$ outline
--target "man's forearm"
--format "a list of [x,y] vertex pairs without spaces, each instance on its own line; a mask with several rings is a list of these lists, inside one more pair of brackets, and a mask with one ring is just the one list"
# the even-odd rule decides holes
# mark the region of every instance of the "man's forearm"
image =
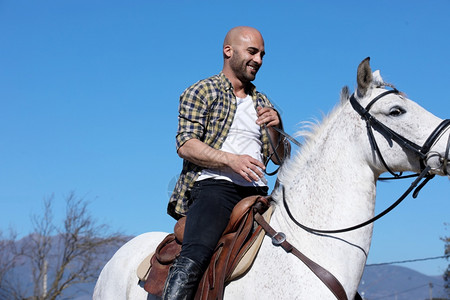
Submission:
[[181,146],[178,150],[178,155],[182,158],[202,167],[209,168],[220,168],[228,166],[229,157],[229,153],[219,150],[213,148],[208,145],[197,139],[190,139]]
[[246,180],[250,182],[255,181],[264,176],[261,170],[265,169],[264,164],[255,158],[248,155],[239,155],[215,149],[197,139],[191,139],[184,143],[178,150],[178,155],[182,158],[187,160],[202,167],[209,168],[220,168],[229,167],[231,170],[240,175]]

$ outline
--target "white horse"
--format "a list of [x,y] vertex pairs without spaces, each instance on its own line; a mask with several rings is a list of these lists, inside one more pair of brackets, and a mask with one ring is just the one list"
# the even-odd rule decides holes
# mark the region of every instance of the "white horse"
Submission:
[[[276,230],[285,233],[288,241],[311,259],[329,271],[340,281],[349,299],[353,299],[363,273],[372,237],[372,225],[347,232],[332,234],[320,234],[308,232],[300,228],[291,220],[283,203],[284,198],[293,216],[307,226],[320,229],[332,229],[345,228],[366,221],[374,216],[374,212],[377,178],[389,168],[394,172],[409,171],[419,173],[423,169],[419,155],[410,149],[402,147],[387,134],[374,129],[374,138],[386,163],[384,165],[374,148],[374,143],[369,140],[365,121],[351,105],[347,88],[343,90],[340,103],[321,124],[314,126],[306,135],[306,142],[299,152],[282,166],[278,179],[284,189],[278,188],[272,194],[275,201],[275,207],[270,224]],[[331,291],[298,259],[281,248],[273,246],[270,238],[266,237],[253,265],[246,275],[225,287],[225,299],[336,299]],[[438,138],[448,134],[447,125],[437,134],[435,130],[442,121],[400,93],[388,93],[367,108],[372,116],[397,133],[417,145],[423,145],[433,131],[437,137],[430,145],[430,154],[422,162],[431,167],[431,173],[442,175],[449,174],[447,138]],[[138,283],[136,271],[138,265],[158,244],[166,234],[153,232],[140,235],[124,245],[105,266],[98,279],[94,293],[94,299],[147,299],[147,294]],[[364,107],[387,90],[378,71],[372,74],[368,58],[360,64],[358,71],[358,89],[354,94],[354,99]]]

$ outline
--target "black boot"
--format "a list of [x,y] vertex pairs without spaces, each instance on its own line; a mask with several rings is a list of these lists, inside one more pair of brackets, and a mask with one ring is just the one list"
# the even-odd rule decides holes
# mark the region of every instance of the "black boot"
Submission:
[[195,262],[189,258],[180,256],[176,260],[170,269],[164,288],[162,300],[190,300],[194,298],[197,287],[200,280],[203,274],[201,267]]

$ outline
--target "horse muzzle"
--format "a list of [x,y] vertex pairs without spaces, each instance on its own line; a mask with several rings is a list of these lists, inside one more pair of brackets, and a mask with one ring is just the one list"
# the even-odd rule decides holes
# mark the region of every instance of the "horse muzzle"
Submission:
[[[446,144],[444,151],[438,151],[433,149],[428,152],[425,157],[424,161],[425,165],[430,166],[431,168],[430,172],[434,174],[450,176],[450,132],[449,132],[447,137]],[[437,140],[441,140],[446,135],[440,134]],[[449,131],[449,125],[442,131]],[[442,145],[442,143],[438,143],[438,145]],[[433,141],[436,142],[438,141]],[[435,148],[437,147],[432,147]]]

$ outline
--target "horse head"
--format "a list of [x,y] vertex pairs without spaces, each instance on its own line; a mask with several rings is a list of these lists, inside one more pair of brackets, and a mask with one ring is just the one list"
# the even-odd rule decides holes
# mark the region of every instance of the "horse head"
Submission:
[[450,142],[450,119],[443,120],[435,116],[410,99],[403,93],[399,91],[392,85],[384,82],[378,70],[372,73],[369,62],[371,58],[367,58],[360,63],[357,73],[357,89],[353,95],[349,96],[346,88],[342,91],[343,98],[350,99],[351,104],[365,122],[372,152],[371,150],[369,159],[380,174],[387,171],[398,177],[394,172],[410,171],[419,173],[426,169],[430,174],[445,175],[450,174],[449,154]]

